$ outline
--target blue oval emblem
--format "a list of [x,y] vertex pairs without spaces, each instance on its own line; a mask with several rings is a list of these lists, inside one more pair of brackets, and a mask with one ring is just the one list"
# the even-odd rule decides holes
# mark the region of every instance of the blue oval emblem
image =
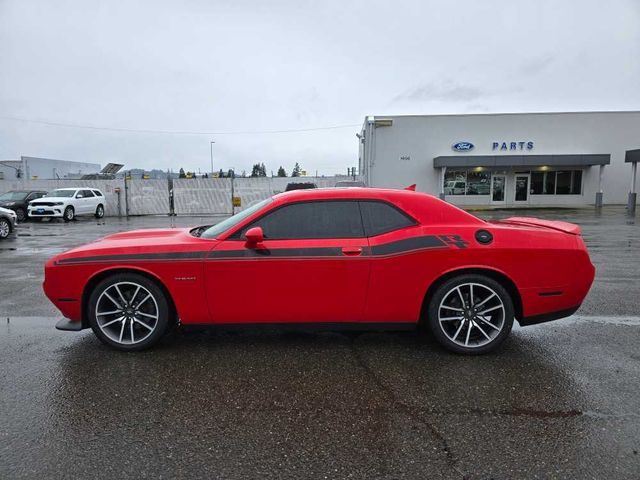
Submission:
[[469,151],[473,149],[474,147],[473,143],[467,142],[459,142],[452,145],[452,149],[460,152]]

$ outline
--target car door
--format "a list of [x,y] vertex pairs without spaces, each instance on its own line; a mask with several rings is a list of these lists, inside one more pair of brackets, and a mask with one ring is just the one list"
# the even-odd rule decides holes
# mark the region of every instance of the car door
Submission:
[[[367,292],[369,271],[368,246],[364,233],[357,201],[312,201],[287,204],[276,207],[217,245],[210,254],[205,264],[207,294],[211,317],[214,323],[257,323],[361,322]],[[242,236],[247,230],[257,225],[263,229],[264,241],[256,245],[249,245]]]
[[96,201],[96,197],[91,190],[85,189],[87,190],[82,190],[83,197],[83,213],[87,214],[94,213],[97,206]]

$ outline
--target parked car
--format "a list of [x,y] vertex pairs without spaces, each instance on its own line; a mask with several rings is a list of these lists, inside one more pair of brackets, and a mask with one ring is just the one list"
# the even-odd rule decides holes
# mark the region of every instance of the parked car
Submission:
[[0,195],[0,207],[7,208],[14,211],[17,216],[18,222],[24,222],[27,218],[27,213],[28,203],[33,200],[45,196],[47,192],[43,191],[19,190],[13,190]]
[[446,181],[445,185],[443,190],[446,195],[462,195],[465,193],[465,189],[466,185],[465,181]]
[[292,182],[287,184],[285,191],[290,191],[304,189],[314,189],[318,188],[316,184],[311,182]]
[[0,239],[6,239],[13,231],[17,223],[17,217],[16,213],[12,210],[0,207]]
[[140,350],[152,346],[177,325],[274,324],[320,329],[403,330],[426,326],[443,346],[456,352],[472,354],[492,351],[508,336],[515,319],[523,326],[566,317],[577,310],[589,290],[595,273],[577,224],[519,217],[489,223],[430,195],[404,190],[338,188],[294,191],[275,195],[211,227],[145,230],[117,233],[53,257],[45,264],[44,292],[65,317],[56,327],[67,331],[91,327],[101,342],[121,350]]
[[351,180],[347,180],[343,181],[338,181],[335,185],[335,187],[339,188],[352,187],[365,187],[365,183],[363,181]]
[[73,220],[76,216],[83,215],[93,215],[97,218],[101,218],[104,216],[105,202],[104,196],[100,190],[93,188],[60,188],[48,193],[46,196],[30,202],[28,208],[28,214],[30,218],[42,218],[46,217],[59,218],[63,218],[67,222]]

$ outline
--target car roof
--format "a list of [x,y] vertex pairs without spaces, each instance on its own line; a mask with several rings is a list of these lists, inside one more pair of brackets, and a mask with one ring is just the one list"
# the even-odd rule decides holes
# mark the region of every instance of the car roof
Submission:
[[273,197],[274,203],[283,204],[299,201],[354,199],[386,201],[395,205],[422,222],[434,224],[439,223],[451,224],[462,223],[484,224],[485,222],[469,213],[430,194],[403,189],[355,187],[339,188],[334,187],[302,190],[295,190],[278,194]]

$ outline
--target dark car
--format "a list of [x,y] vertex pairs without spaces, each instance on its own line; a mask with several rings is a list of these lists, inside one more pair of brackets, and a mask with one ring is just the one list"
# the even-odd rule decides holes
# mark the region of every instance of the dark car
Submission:
[[293,183],[288,183],[285,189],[286,192],[290,191],[304,189],[313,189],[318,188],[316,184],[315,183],[307,182],[291,182]]
[[16,213],[18,222],[24,222],[27,218],[27,211],[28,203],[33,200],[45,196],[47,192],[43,191],[23,190],[13,190],[0,195],[0,207],[11,209]]

